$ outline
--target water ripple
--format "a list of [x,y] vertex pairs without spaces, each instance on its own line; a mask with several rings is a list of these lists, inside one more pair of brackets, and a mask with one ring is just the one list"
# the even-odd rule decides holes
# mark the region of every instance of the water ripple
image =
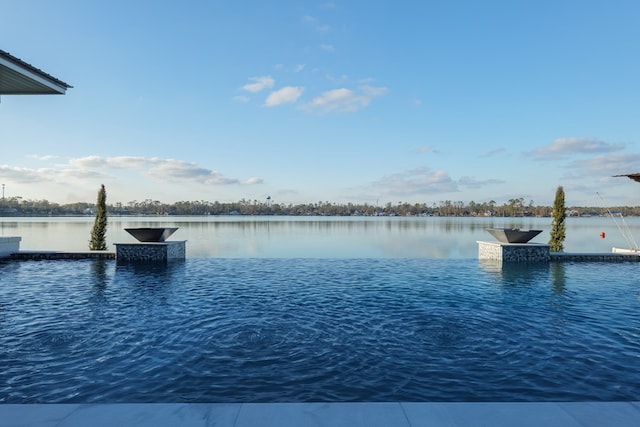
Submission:
[[[635,400],[640,393],[640,348],[639,291],[634,264],[567,264],[559,266],[519,266],[499,270],[482,268],[476,260],[376,259],[193,259],[165,267],[87,262],[25,262],[0,265],[0,402],[230,402],[323,401],[487,401]],[[611,278],[604,287],[600,277]]]

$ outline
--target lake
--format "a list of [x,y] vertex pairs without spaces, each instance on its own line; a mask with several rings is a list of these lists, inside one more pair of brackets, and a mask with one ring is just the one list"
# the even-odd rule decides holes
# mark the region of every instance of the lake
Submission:
[[[109,249],[114,250],[113,243],[123,243],[135,241],[124,228],[163,226],[180,227],[170,240],[187,240],[187,258],[221,257],[226,258],[471,258],[477,258],[477,240],[495,240],[485,230],[491,227],[504,227],[544,230],[531,242],[546,243],[549,238],[551,218],[391,217],[258,217],[228,216],[166,217],[110,217],[107,234]],[[22,236],[21,250],[57,250],[80,251],[87,249],[94,217],[66,217],[62,218],[0,218],[0,236]],[[593,217],[589,218],[568,218],[565,252],[610,252],[613,246],[627,248],[632,246],[624,241],[623,232],[630,231],[631,235],[640,237],[640,218],[619,219]],[[606,238],[599,237],[603,231]]]

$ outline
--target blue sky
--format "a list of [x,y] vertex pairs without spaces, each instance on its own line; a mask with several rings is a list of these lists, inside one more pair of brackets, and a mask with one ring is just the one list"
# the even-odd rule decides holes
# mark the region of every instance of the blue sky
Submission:
[[536,204],[551,204],[558,185],[563,185],[568,205],[639,205],[640,185],[611,175],[640,172],[640,54],[639,1],[480,1],[462,0],[432,1],[147,1],[1,0],[0,48],[74,86],[63,96],[3,96],[0,101],[0,182],[5,184],[5,195],[59,202],[94,201],[100,184],[106,185],[109,203],[151,199],[169,203],[182,200],[238,201],[271,199],[277,203],[310,203],[321,201],[384,204],[390,202],[495,201],[499,204],[521,197]]

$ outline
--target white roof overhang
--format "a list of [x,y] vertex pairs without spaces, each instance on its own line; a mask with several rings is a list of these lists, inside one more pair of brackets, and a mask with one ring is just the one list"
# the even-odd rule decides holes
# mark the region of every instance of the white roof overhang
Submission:
[[67,89],[72,87],[64,82],[17,58],[4,51],[0,50],[0,95],[18,95],[41,94],[64,94]]

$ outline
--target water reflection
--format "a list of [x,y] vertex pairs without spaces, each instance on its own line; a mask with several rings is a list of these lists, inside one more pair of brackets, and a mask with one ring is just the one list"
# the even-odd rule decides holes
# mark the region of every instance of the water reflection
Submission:
[[170,278],[177,273],[184,270],[184,260],[175,260],[167,262],[137,262],[133,261],[127,262],[116,262],[115,275],[122,274],[137,276],[147,276],[155,278]]
[[[136,241],[123,229],[131,227],[179,227],[171,239],[187,241],[187,258],[194,258],[386,258],[477,258],[477,240],[494,240],[485,230],[491,227],[501,227],[544,230],[533,242],[543,243],[548,240],[551,218],[451,218],[429,217],[412,218],[396,217],[249,217],[229,216],[223,217],[110,217],[107,235],[108,245]],[[21,248],[27,250],[86,250],[93,221],[91,217],[74,218],[0,218],[4,233],[22,237]],[[625,247],[625,243],[614,222],[606,218],[570,218],[567,222],[567,238],[565,242],[565,252],[610,252],[612,246]],[[633,234],[640,235],[640,218],[631,218],[627,221]],[[603,230],[608,238],[599,238]]]
[[133,305],[141,307],[144,312],[156,310],[160,306],[167,306],[174,292],[179,292],[185,276],[185,260],[177,260],[165,263],[151,263],[139,262],[117,263],[115,268],[114,281],[114,287],[118,289],[120,299],[131,300]]
[[95,259],[88,261],[91,263],[90,269],[93,287],[93,292],[89,300],[92,310],[94,316],[102,315],[104,307],[108,304],[107,291],[107,286],[109,281],[108,274],[108,270],[112,271],[113,261]]
[[542,275],[547,276],[549,273],[549,263],[545,262],[503,262],[500,260],[494,260],[480,259],[477,264],[485,271],[494,277],[499,278],[502,284],[511,286],[535,283],[539,280]]
[[107,264],[112,265],[114,261],[110,261],[99,259],[93,259],[95,260],[90,260],[91,264],[91,272],[94,279],[94,283],[97,287],[101,288],[105,288],[107,284],[108,280],[107,271]]
[[553,288],[556,293],[560,295],[564,293],[566,289],[566,276],[565,265],[561,262],[550,262],[550,269]]

